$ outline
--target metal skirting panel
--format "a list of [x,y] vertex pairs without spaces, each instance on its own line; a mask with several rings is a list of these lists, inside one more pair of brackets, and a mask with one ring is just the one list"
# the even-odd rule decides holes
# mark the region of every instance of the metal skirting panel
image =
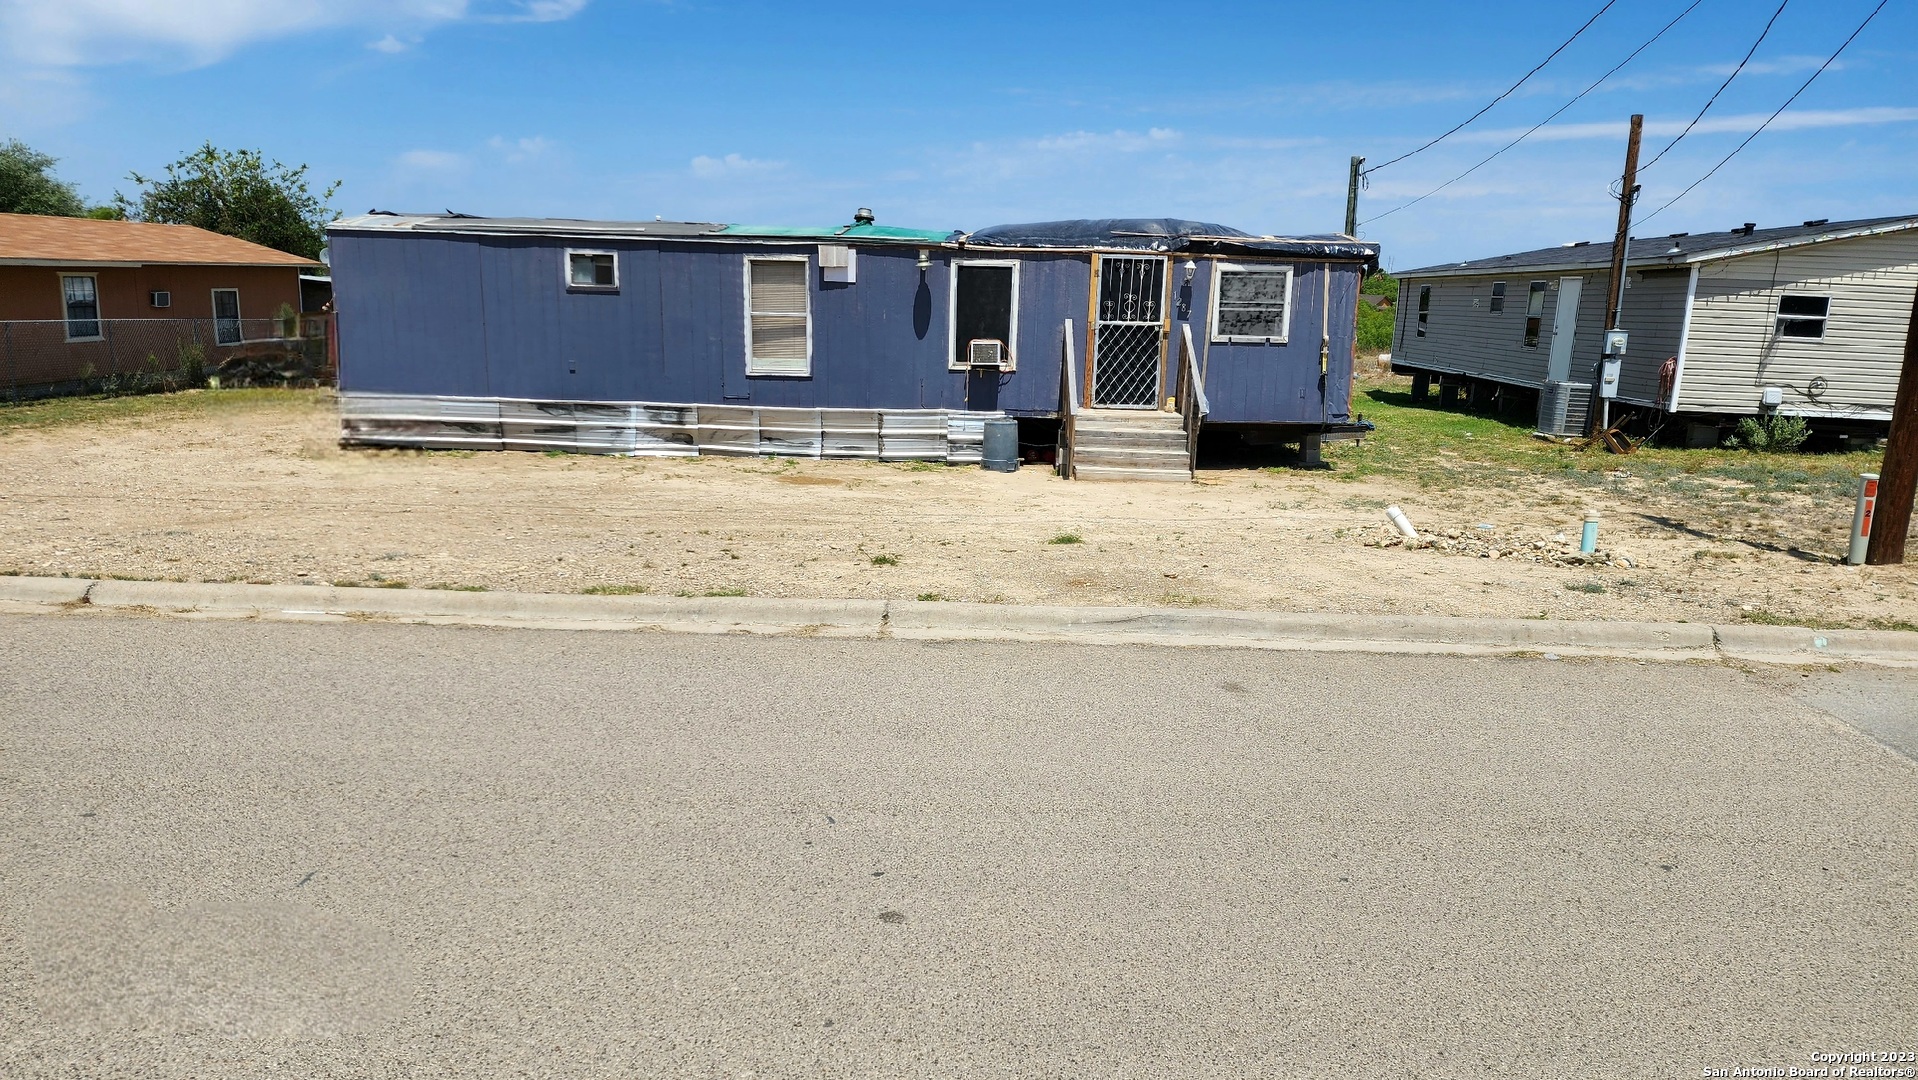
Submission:
[[880,451],[880,413],[876,410],[836,409],[821,409],[820,413],[823,440],[822,455],[826,457],[878,459]]
[[948,460],[948,415],[941,410],[907,412],[885,412],[881,414],[881,459],[893,461],[904,460]]
[[341,442],[345,445],[431,449],[511,449],[633,456],[768,456],[886,460],[941,460],[955,464],[978,464],[982,459],[984,421],[1004,413],[926,410],[812,409],[617,402],[578,402],[346,393],[340,396]]
[[983,460],[984,426],[985,419],[995,414],[973,413],[947,413],[947,462],[958,464],[981,464]]

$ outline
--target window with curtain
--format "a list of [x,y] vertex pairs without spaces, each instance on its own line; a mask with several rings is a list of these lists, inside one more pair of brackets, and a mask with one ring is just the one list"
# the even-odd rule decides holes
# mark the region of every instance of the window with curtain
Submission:
[[808,260],[801,258],[751,258],[747,260],[748,327],[747,374],[809,376],[810,372],[810,346]]
[[62,275],[62,286],[66,324],[66,336],[69,341],[98,338],[102,336],[95,276],[89,275]]

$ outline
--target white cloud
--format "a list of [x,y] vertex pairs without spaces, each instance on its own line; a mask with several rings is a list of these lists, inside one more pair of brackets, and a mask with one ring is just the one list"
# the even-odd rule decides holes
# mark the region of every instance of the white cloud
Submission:
[[487,140],[487,146],[508,163],[515,164],[527,162],[543,156],[553,148],[554,144],[549,140],[541,136],[525,137],[509,139],[496,135]]
[[695,156],[690,163],[690,169],[695,176],[706,178],[774,171],[785,167],[785,162],[754,159],[747,158],[737,153],[729,153],[723,157],[717,158],[705,155]]
[[405,151],[396,157],[395,162],[402,170],[418,173],[442,173],[461,170],[467,166],[469,160],[465,155],[454,152],[422,148]]
[[378,40],[368,43],[368,48],[390,54],[395,54],[406,51],[418,41],[407,42],[401,40],[394,35],[389,33]]
[[0,44],[18,63],[39,68],[68,68],[140,61],[192,67],[214,63],[251,44],[334,28],[364,27],[387,34],[372,45],[382,51],[397,51],[407,43],[401,32],[416,33],[436,25],[459,21],[546,22],[569,18],[582,10],[588,0],[170,0],[8,0],[0,9]]

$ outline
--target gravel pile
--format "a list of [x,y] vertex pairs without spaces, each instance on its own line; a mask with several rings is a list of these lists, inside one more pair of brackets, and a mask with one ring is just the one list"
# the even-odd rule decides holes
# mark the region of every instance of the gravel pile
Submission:
[[1429,550],[1443,554],[1493,559],[1516,559],[1545,565],[1635,567],[1643,563],[1623,553],[1601,549],[1588,554],[1579,551],[1577,541],[1563,532],[1548,538],[1532,539],[1499,537],[1494,529],[1480,526],[1422,531],[1418,540],[1406,539],[1387,524],[1368,528],[1361,539],[1364,546],[1379,548],[1401,547],[1410,550]]

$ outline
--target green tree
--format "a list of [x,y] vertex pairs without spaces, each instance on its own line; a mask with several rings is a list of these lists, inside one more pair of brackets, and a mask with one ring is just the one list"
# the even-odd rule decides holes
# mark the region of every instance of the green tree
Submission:
[[1377,271],[1365,278],[1362,284],[1361,294],[1393,297],[1396,298],[1398,287],[1397,279],[1388,273],[1381,271]]
[[324,227],[337,213],[325,204],[341,186],[337,180],[316,196],[309,188],[306,165],[291,167],[267,159],[257,150],[224,151],[208,143],[179,161],[166,166],[164,179],[132,173],[130,179],[142,187],[135,199],[116,192],[115,205],[131,220],[190,225],[239,238],[314,260],[324,245]]
[[74,185],[59,180],[51,172],[58,159],[35,151],[16,139],[0,145],[0,212],[60,216],[82,216],[87,210]]

